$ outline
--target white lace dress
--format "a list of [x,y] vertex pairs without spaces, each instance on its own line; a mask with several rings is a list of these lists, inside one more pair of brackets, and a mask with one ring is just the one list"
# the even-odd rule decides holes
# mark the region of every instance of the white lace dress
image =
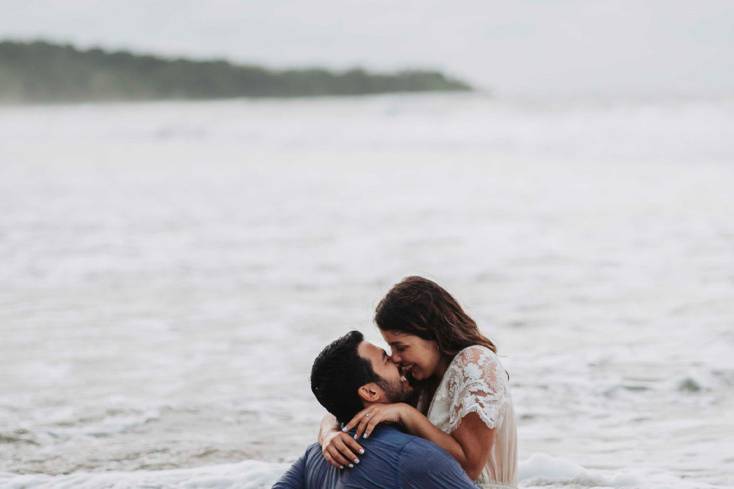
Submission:
[[437,427],[450,435],[459,425],[462,418],[470,413],[477,413],[486,426],[495,430],[495,439],[487,464],[476,481],[477,485],[483,488],[517,488],[516,466],[517,452],[517,429],[513,406],[508,383],[508,377],[496,354],[484,346],[475,345],[466,348],[458,353],[452,361],[444,375],[435,393],[430,405],[427,417]]

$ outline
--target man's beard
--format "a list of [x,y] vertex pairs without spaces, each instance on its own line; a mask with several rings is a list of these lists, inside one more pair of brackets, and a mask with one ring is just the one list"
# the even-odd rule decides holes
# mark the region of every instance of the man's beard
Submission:
[[376,383],[383,389],[386,398],[389,403],[405,402],[411,399],[412,389],[408,387],[410,385],[406,382],[407,386],[405,386],[399,382],[397,384],[389,382],[381,378]]
[[404,376],[411,387],[403,402],[405,402],[421,410],[427,409],[426,400],[426,395],[431,399],[438,386],[438,383],[435,378],[431,378],[419,380],[414,378],[411,371],[404,371]]

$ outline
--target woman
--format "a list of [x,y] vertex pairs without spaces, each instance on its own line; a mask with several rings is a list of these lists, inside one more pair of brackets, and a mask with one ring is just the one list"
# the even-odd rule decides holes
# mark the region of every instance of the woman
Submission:
[[495,345],[480,332],[476,324],[463,310],[454,298],[436,283],[421,277],[408,277],[393,287],[378,305],[375,320],[386,342],[391,346],[391,359],[400,365],[416,387],[417,397],[416,407],[404,403],[373,405],[358,413],[342,430],[348,431],[356,427],[355,438],[338,430],[334,418],[325,418],[319,436],[325,458],[334,465],[343,466],[357,460],[362,447],[354,440],[363,434],[366,438],[378,424],[383,422],[400,423],[411,433],[429,440],[442,447],[458,461],[471,479],[484,488],[513,488],[517,486],[516,467],[516,427],[507,374],[497,358]]

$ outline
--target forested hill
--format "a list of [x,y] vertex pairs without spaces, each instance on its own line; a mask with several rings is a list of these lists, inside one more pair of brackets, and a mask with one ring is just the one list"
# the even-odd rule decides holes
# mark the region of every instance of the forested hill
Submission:
[[81,50],[72,46],[37,42],[24,43],[4,41],[0,43],[0,102],[45,102],[78,101],[181,99],[203,99],[241,97],[293,97],[339,95],[355,95],[397,92],[446,91],[466,91],[472,89],[469,85],[434,71],[411,70],[388,74],[369,73],[358,68],[340,73],[317,68],[273,70],[251,65],[237,65],[222,60],[196,61],[97,49]]

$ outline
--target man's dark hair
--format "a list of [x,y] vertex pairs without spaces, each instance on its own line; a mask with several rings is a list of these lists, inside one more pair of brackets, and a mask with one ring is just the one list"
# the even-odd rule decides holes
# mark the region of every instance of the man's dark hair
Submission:
[[363,408],[362,400],[358,394],[359,387],[371,382],[377,382],[381,379],[375,373],[370,362],[358,355],[357,348],[364,338],[361,332],[354,330],[336,340],[323,349],[313,363],[311,374],[311,389],[320,404],[328,411],[335,416],[340,423],[346,423]]

